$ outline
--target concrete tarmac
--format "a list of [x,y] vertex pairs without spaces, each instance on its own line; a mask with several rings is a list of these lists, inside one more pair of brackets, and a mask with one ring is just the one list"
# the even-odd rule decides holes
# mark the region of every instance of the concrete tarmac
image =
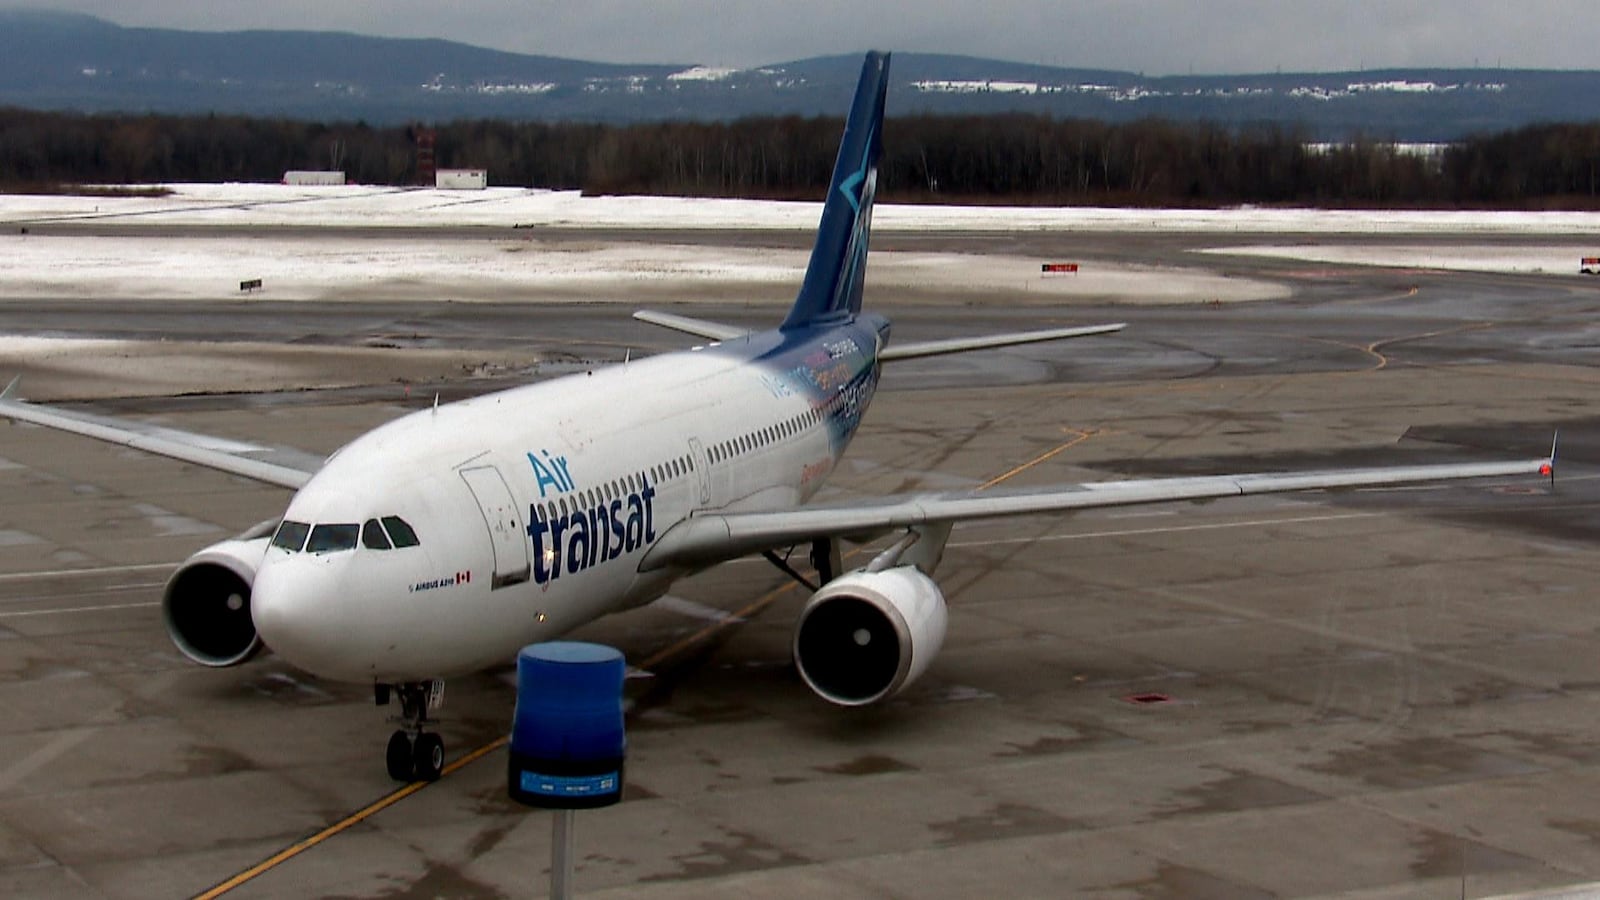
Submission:
[[[950,605],[950,637],[928,676],[882,708],[845,712],[814,699],[791,669],[788,641],[804,593],[763,562],[736,562],[680,584],[663,603],[586,627],[577,637],[613,643],[652,675],[628,682],[630,753],[625,803],[577,816],[577,890],[595,897],[1475,897],[1600,880],[1600,716],[1600,610],[1588,594],[1600,571],[1600,436],[1590,323],[1600,294],[1574,279],[1457,275],[1220,259],[1211,264],[1290,284],[1290,300],[1216,308],[967,306],[910,294],[874,299],[908,338],[1126,318],[1119,336],[908,364],[892,371],[831,489],[839,496],[999,483],[1016,486],[1124,476],[1540,456],[1560,426],[1563,464],[1554,487],[1538,479],[1148,507],[967,525],[957,529],[939,575]],[[229,897],[514,897],[542,895],[548,875],[550,818],[508,800],[500,748],[375,811],[394,791],[380,758],[389,727],[365,688],[319,683],[266,654],[243,667],[209,671],[186,662],[165,638],[158,603],[163,579],[189,553],[281,512],[286,491],[66,435],[18,425],[0,429],[0,895],[173,898],[230,883]],[[86,336],[224,337],[264,368],[172,389],[149,359],[109,377],[84,360],[20,361],[26,385],[98,410],[322,453],[409,408],[686,342],[600,308],[506,304],[333,305],[301,318],[219,307],[192,321],[157,302],[59,305],[47,299],[0,305],[8,330]],[[506,734],[513,700],[508,669],[450,682],[441,731],[454,761]],[[1159,262],[1184,250],[1165,238],[1087,245]],[[773,305],[682,306],[678,312],[764,323]],[[293,358],[249,349],[274,339],[323,351]],[[317,842],[245,881],[229,880],[311,837]],[[374,347],[403,333],[416,345]]]

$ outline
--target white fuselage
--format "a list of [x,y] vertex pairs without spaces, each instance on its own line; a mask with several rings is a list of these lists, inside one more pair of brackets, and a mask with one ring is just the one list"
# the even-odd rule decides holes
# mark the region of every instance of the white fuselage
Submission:
[[[412,413],[366,434],[337,452],[291,500],[284,520],[310,526],[311,546],[268,549],[253,584],[252,614],[265,643],[298,667],[333,680],[390,683],[451,676],[513,659],[520,646],[557,636],[599,616],[656,599],[683,569],[640,572],[639,561],[661,535],[697,510],[764,510],[790,507],[810,498],[836,463],[877,384],[876,339],[869,322],[786,343],[773,353],[739,352],[739,342],[647,359]],[[352,533],[351,526],[396,519],[415,530],[414,547],[397,538],[315,550],[321,534]]]

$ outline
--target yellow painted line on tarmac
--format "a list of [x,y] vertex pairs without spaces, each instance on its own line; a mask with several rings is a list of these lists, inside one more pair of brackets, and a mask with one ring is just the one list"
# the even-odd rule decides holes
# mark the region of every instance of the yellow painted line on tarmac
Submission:
[[[195,896],[192,900],[213,900],[245,884],[427,787],[431,782],[417,781],[401,787],[348,816]],[[638,668],[648,670],[735,625],[758,614],[796,587],[796,582],[790,581],[771,590],[732,614],[730,618],[711,624],[640,661]],[[1101,433],[1097,428],[1085,431],[1071,430],[1075,437],[980,485],[976,490],[983,490],[1001,483]],[[441,779],[507,745],[510,736],[501,736],[444,766]],[[861,547],[844,554],[848,559],[865,552]]]
[[1063,429],[1070,433],[1074,433],[1076,436],[990,480],[979,486],[976,490],[984,490],[997,485],[1054,457],[1065,451],[1102,433],[1099,429],[1080,430],[1072,429]]
[[[406,798],[428,786],[431,782],[415,781],[404,786],[333,824],[197,895],[193,900],[212,900],[237,888]],[[448,764],[442,769],[441,778],[445,777],[505,745],[508,741],[508,736],[502,736]]]

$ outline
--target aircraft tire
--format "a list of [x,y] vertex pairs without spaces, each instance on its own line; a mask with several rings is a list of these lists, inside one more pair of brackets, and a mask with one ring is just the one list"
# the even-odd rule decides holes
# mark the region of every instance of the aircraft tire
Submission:
[[415,763],[411,738],[404,730],[397,730],[391,735],[386,748],[386,765],[388,773],[393,780],[403,782],[411,781],[414,773]]
[[436,781],[441,776],[444,762],[444,748],[442,739],[438,734],[424,733],[418,736],[414,750],[414,778],[424,781]]

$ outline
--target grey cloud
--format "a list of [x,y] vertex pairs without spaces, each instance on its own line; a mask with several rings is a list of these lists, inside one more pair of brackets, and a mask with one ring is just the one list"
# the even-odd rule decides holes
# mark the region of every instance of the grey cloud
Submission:
[[417,0],[353,0],[343,3],[284,0],[270,4],[234,4],[185,0],[34,0],[33,5],[92,13],[123,24],[227,30],[251,28],[332,29],[393,36],[438,37],[520,52],[627,62],[695,62],[743,66],[875,47],[996,57],[1029,62],[1162,73],[1318,70],[1411,66],[1600,67],[1600,48],[1591,3],[1586,0],[1399,0],[1079,0],[995,0],[989,3],[945,0],[860,2],[775,0],[590,0],[584,3],[465,0],[447,4]]

